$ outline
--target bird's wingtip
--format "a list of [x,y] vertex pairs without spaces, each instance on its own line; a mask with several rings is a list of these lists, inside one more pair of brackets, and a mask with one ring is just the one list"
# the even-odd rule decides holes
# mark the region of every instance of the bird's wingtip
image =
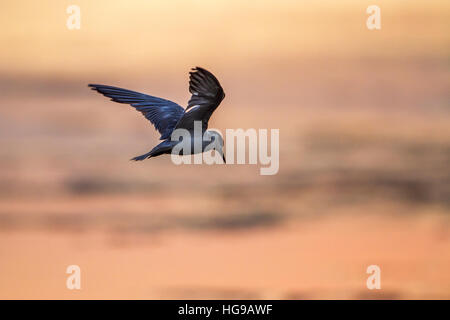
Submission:
[[191,71],[197,72],[198,71],[204,70],[204,68],[198,66],[194,66],[196,67],[191,68]]

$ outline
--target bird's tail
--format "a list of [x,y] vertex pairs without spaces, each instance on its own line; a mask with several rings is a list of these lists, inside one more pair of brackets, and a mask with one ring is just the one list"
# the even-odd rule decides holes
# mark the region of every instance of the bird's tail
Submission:
[[147,153],[133,158],[129,160],[134,161],[141,161],[149,158],[152,157],[151,151]]
[[170,153],[174,144],[175,143],[168,140],[165,140],[156,146],[149,152],[145,154],[135,157],[129,160],[137,161],[141,161],[149,158],[158,156],[163,154]]

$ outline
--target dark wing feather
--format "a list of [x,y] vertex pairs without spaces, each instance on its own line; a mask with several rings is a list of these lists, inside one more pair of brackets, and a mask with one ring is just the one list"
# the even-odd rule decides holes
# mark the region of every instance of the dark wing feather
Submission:
[[184,114],[176,126],[176,128],[182,128],[190,130],[194,129],[194,121],[201,121],[203,130],[207,129],[209,119],[214,111],[219,105],[224,98],[225,94],[219,82],[213,74],[203,68],[197,67],[190,72],[189,90],[192,95]]
[[116,102],[129,104],[142,113],[155,127],[161,134],[161,140],[169,138],[176,125],[184,113],[184,109],[174,102],[164,99],[117,87],[95,84],[88,84],[89,87]]

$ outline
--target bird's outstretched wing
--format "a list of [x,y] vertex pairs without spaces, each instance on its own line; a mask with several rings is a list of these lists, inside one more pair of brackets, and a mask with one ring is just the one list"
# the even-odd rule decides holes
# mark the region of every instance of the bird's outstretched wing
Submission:
[[89,87],[116,102],[121,103],[129,104],[142,113],[155,127],[161,134],[160,140],[168,138],[171,134],[176,125],[184,113],[184,109],[174,102],[164,99],[117,87],[97,84],[88,84]]
[[183,128],[191,131],[194,127],[194,121],[201,121],[202,123],[203,130],[207,129],[208,122],[213,112],[224,98],[225,94],[219,82],[212,73],[200,67],[195,67],[190,73],[189,90],[192,95],[184,114],[176,126],[176,128]]

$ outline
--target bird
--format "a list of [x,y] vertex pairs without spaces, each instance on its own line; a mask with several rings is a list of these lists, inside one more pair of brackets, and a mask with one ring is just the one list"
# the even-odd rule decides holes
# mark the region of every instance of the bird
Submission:
[[[174,148],[181,141],[172,139],[172,133],[178,129],[184,129],[188,131],[191,137],[190,148],[182,149],[180,155],[199,153],[214,150],[218,152],[222,157],[225,164],[226,162],[225,155],[223,151],[223,139],[220,133],[214,130],[208,130],[208,123],[211,116],[225,97],[224,91],[216,77],[206,69],[199,67],[195,67],[190,70],[189,75],[189,90],[191,97],[185,110],[178,104],[169,100],[113,86],[98,84],[87,84],[91,89],[107,97],[112,101],[124,104],[129,104],[144,115],[161,135],[160,138],[161,142],[145,154],[129,159],[135,161],[140,161],[165,154],[170,154]],[[195,123],[201,124],[201,137],[194,133]],[[201,148],[194,148],[195,140],[201,138]]]

